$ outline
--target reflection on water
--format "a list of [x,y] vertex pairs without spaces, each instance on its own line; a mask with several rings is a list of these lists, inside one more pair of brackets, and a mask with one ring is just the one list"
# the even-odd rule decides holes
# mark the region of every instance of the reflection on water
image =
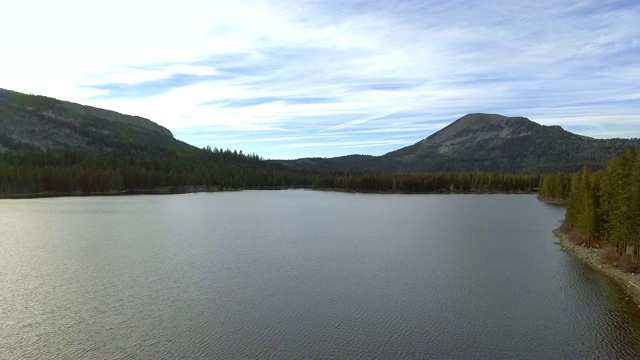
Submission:
[[543,204],[530,195],[373,195],[299,191],[251,191],[230,193],[16,200],[0,201],[0,358],[200,358],[255,357],[438,358],[640,358],[638,311],[619,286],[558,249],[551,231],[563,216],[564,209]]

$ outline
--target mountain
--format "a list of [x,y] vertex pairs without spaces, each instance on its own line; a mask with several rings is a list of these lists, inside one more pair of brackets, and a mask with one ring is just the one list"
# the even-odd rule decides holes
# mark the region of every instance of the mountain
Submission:
[[314,168],[337,172],[356,172],[360,171],[385,172],[473,171],[532,172],[577,171],[586,164],[596,168],[602,168],[615,154],[623,152],[627,147],[640,147],[640,139],[612,139],[602,140],[574,134],[563,129],[559,126],[543,126],[524,117],[508,117],[496,114],[475,113],[466,115],[439,131],[413,145],[377,157],[363,156],[353,156],[325,159],[317,158],[288,161],[289,166],[306,169]]
[[[285,161],[269,161],[270,166],[282,166],[293,171],[334,173],[339,174],[361,172],[401,172],[464,171],[539,172],[576,171],[586,164],[594,168],[601,168],[616,154],[629,147],[640,147],[640,139],[615,139],[601,140],[574,134],[556,126],[544,126],[523,117],[508,117],[496,114],[467,114],[425,139],[414,144],[380,156],[352,155],[334,158],[308,158]],[[15,154],[37,151],[52,153],[74,152],[100,156],[124,156],[129,159],[142,157],[153,158],[181,155],[199,156],[202,150],[175,139],[169,130],[147,119],[45,97],[25,94],[0,89],[0,153]],[[253,154],[250,167],[257,166]]]
[[192,191],[212,191],[234,189],[268,189],[296,186],[310,187],[314,177],[276,163],[262,160],[257,155],[208,147],[201,149],[175,139],[169,130],[147,119],[45,97],[25,94],[0,89],[0,198],[15,197],[100,194],[169,193]]
[[28,95],[7,90],[0,89],[0,152],[19,152],[27,150],[87,152],[93,154],[111,153],[124,149],[134,149],[148,153],[158,146],[174,144],[177,142],[169,130],[145,118],[120,114],[116,112],[59,100],[42,96]]

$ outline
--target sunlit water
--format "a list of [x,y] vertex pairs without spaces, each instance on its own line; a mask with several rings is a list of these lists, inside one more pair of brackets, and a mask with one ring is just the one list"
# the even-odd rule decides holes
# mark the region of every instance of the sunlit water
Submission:
[[551,232],[563,215],[565,209],[540,203],[532,195],[372,195],[303,191],[248,191],[244,192],[150,196],[66,198],[0,201],[0,359],[84,358],[88,359],[327,358],[446,358],[457,359],[640,358],[639,313],[617,285],[560,251]]

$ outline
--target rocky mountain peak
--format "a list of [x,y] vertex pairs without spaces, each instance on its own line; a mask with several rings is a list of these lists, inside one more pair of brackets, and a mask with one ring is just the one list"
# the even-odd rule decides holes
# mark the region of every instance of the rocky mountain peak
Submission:
[[480,142],[485,146],[494,145],[508,139],[516,138],[530,134],[536,128],[542,126],[522,117],[509,117],[497,114],[474,113],[466,115],[422,141],[422,147],[436,147],[438,152],[442,154],[451,154],[470,149],[476,147]]
[[425,140],[432,144],[439,144],[453,140],[466,139],[475,136],[480,136],[484,138],[495,136],[504,138],[508,137],[519,136],[521,132],[517,132],[514,130],[522,130],[529,125],[538,125],[523,117],[511,117],[495,114],[490,114],[476,113],[466,115],[452,123],[446,127],[430,136]]

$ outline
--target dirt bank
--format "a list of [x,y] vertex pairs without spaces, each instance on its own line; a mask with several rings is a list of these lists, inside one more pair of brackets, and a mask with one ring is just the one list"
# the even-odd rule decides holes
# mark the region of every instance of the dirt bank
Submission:
[[600,257],[600,251],[596,249],[592,249],[578,245],[570,241],[568,236],[559,230],[555,230],[554,233],[560,240],[560,245],[563,250],[579,258],[581,261],[595,269],[609,276],[622,285],[640,308],[640,274],[636,274],[624,272],[616,267],[615,264],[610,264]]

